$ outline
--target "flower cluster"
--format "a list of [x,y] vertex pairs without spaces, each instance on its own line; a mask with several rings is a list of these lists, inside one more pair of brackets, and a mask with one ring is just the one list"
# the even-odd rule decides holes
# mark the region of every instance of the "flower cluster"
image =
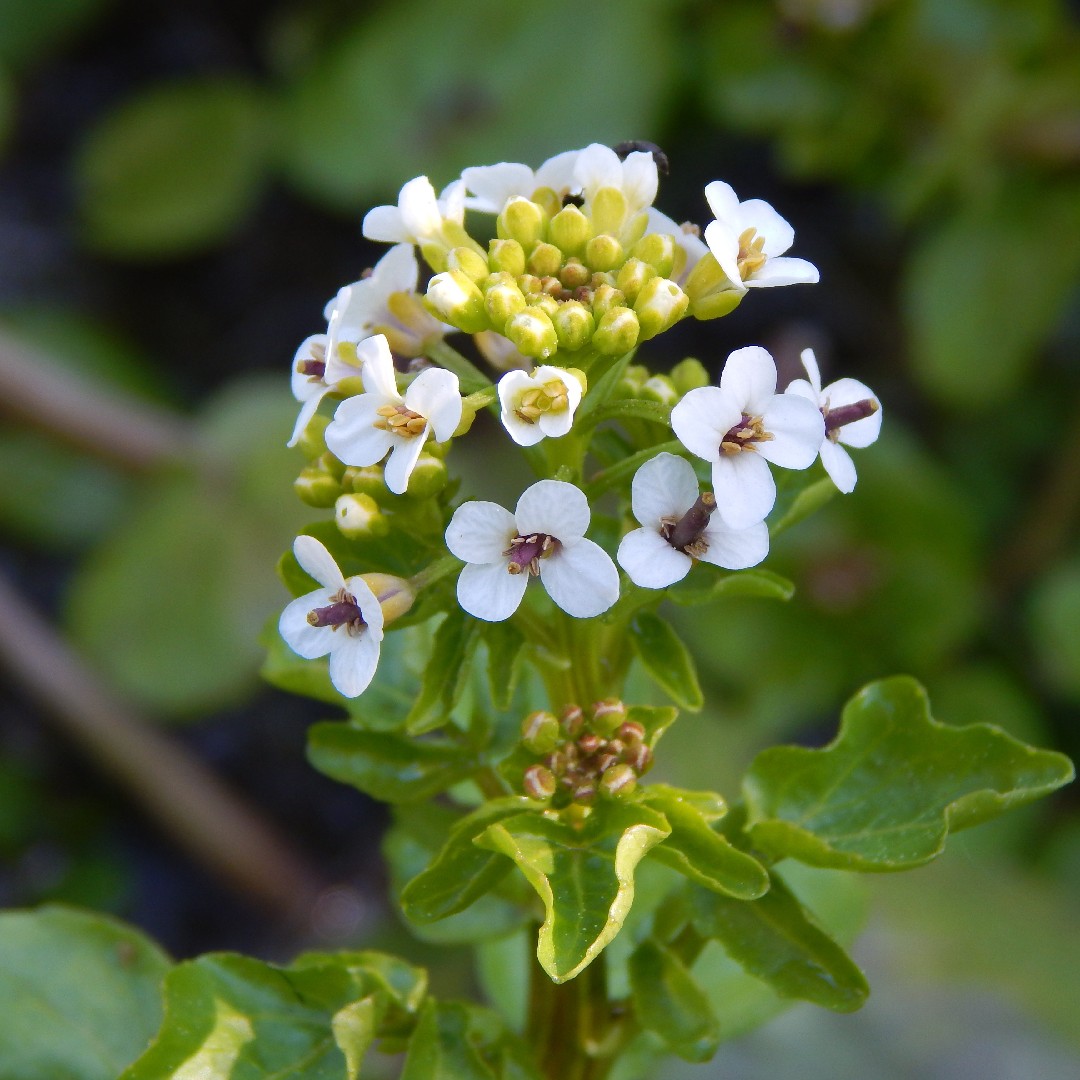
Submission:
[[[636,596],[616,607],[634,589],[661,591],[687,577],[700,562],[734,572],[758,565],[770,551],[767,518],[778,496],[772,468],[808,470],[818,458],[839,491],[853,490],[856,470],[845,448],[873,443],[882,422],[878,401],[863,383],[843,378],[823,388],[813,352],[802,353],[807,375],[778,392],[776,366],[767,350],[753,345],[730,354],[713,386],[698,361],[685,361],[668,378],[629,361],[635,348],[686,318],[706,320],[728,314],[754,289],[818,281],[812,263],[785,255],[795,239],[791,226],[762,200],[739,201],[731,187],[717,180],[703,190],[712,221],[678,224],[653,205],[667,160],[648,144],[594,145],[554,156],[536,169],[516,162],[469,168],[439,194],[425,176],[405,183],[396,205],[375,207],[363,220],[364,235],[393,245],[366,276],[340,290],[325,308],[326,330],[303,341],[293,361],[292,390],[301,407],[291,439],[310,458],[295,484],[305,502],[329,509],[357,564],[379,572],[345,578],[325,547],[309,535],[296,540],[294,559],[321,587],[292,601],[280,619],[281,637],[303,658],[329,657],[329,678],[346,697],[362,693],[374,675],[383,629],[411,606],[414,595],[459,568],[454,599],[440,592],[426,608],[433,615],[453,603],[485,624],[517,619],[533,576],[560,610],[574,619],[621,619],[649,601]],[[586,802],[586,793],[633,782],[644,766],[631,730],[606,731],[608,713],[600,703],[579,733],[574,720],[543,713],[540,728],[562,732],[524,782],[537,797],[549,787]],[[513,512],[490,500],[454,503],[446,453],[486,411],[541,475],[521,493]],[[593,495],[613,489],[620,520],[605,513],[593,539]],[[472,334],[480,360],[472,361],[445,343],[449,333]],[[469,231],[474,218],[496,234],[484,243]],[[390,563],[410,565],[406,578],[386,574]],[[490,379],[475,365],[487,361],[496,372]],[[418,253],[432,273],[424,285]]]

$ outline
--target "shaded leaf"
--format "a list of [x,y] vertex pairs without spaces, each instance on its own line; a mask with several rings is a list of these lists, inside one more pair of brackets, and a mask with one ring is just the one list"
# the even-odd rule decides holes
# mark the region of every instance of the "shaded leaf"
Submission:
[[500,710],[509,710],[517,681],[522,653],[526,643],[522,632],[510,621],[483,624],[482,635],[488,651],[488,679],[493,704]]
[[778,574],[765,570],[748,570],[711,577],[703,572],[700,564],[695,570],[680,582],[668,588],[666,595],[676,603],[684,606],[708,603],[724,597],[755,597],[787,601],[794,595],[795,587],[792,582]]
[[826,475],[796,488],[792,486],[786,487],[778,493],[777,504],[769,524],[770,540],[818,511],[837,495],[838,490],[832,479]]
[[651,612],[642,611],[635,615],[630,626],[630,637],[639,658],[650,675],[679,706],[694,711],[700,710],[704,701],[692,656],[670,624]]
[[469,616],[458,606],[449,612],[436,631],[431,654],[423,669],[421,689],[406,719],[406,730],[411,734],[421,734],[446,724],[469,678],[472,657],[479,641],[480,626],[479,621]]
[[1033,749],[988,724],[955,729],[932,720],[924,690],[912,678],[900,676],[870,684],[849,701],[844,710],[839,736],[826,748],[775,747],[758,754],[744,781],[749,831],[755,845],[779,858],[791,856],[816,866],[879,871],[904,869],[926,863],[942,851],[948,832],[974,825],[1054,791],[1073,777],[1072,763],[1061,754]]

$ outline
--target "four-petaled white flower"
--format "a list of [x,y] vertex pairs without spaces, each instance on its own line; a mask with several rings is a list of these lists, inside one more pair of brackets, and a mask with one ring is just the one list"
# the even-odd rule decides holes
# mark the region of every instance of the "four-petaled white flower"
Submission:
[[378,600],[365,581],[359,575],[345,579],[335,561],[323,544],[311,536],[301,535],[294,541],[293,552],[302,569],[318,582],[321,587],[289,602],[279,620],[279,632],[290,648],[304,659],[314,659],[330,654],[329,675],[334,686],[346,697],[357,697],[368,687],[376,670],[383,633],[383,613]]
[[391,243],[422,244],[426,242],[440,242],[445,221],[461,225],[464,217],[465,182],[460,180],[451,183],[437,198],[434,189],[426,175],[408,181],[400,190],[398,204],[378,206],[369,211],[363,220],[362,233],[369,239]]
[[463,609],[477,618],[496,623],[510,617],[521,603],[529,577],[538,575],[554,602],[573,617],[594,618],[612,606],[619,596],[618,571],[610,557],[595,543],[583,537],[592,516],[584,492],[567,482],[541,479],[520,496],[514,514],[494,502],[472,501],[457,507],[444,535],[450,552],[467,563],[457,582],[457,597]]
[[632,216],[652,205],[658,190],[658,170],[653,154],[635,150],[622,159],[609,147],[595,142],[579,152],[574,167],[575,182],[581,189],[587,205],[601,188],[615,188],[622,192],[626,200],[628,216]]
[[624,536],[617,552],[617,560],[634,583],[643,588],[662,589],[686,577],[695,558],[731,570],[745,569],[761,562],[770,550],[768,529],[763,520],[742,530],[731,529],[715,516],[716,498],[709,493],[699,494],[698,482],[692,466],[684,459],[668,453],[662,453],[644,463],[634,476],[631,493],[633,514],[642,527]]
[[398,391],[392,357],[385,337],[377,335],[361,342],[356,349],[362,360],[361,377],[366,392],[342,401],[325,432],[326,447],[345,465],[365,466],[376,464],[390,451],[384,474],[387,487],[396,494],[405,493],[410,476],[429,433],[439,442],[449,440],[462,418],[462,403],[457,375],[442,369],[431,368],[419,373],[403,395]]
[[825,436],[820,445],[819,452],[825,470],[841,492],[850,493],[856,485],[857,475],[852,458],[839,443],[856,448],[863,448],[872,444],[879,435],[882,417],[880,403],[871,390],[863,383],[851,378],[842,378],[822,389],[819,368],[812,348],[801,351],[801,358],[810,380],[796,379],[789,384],[785,392],[807,400],[820,410],[824,419]]
[[775,394],[777,373],[772,357],[764,348],[753,346],[734,351],[725,364],[718,387],[692,389],[672,408],[671,423],[675,434],[691,453],[712,463],[713,488],[721,517],[731,528],[744,529],[765,519],[775,503],[776,487],[767,463],[798,470],[808,468],[817,457],[826,429],[819,409],[795,394]]
[[532,446],[546,437],[559,437],[568,433],[572,427],[573,417],[582,397],[582,385],[572,372],[554,366],[540,365],[530,373],[523,371],[510,371],[501,378],[497,388],[502,407],[501,420],[513,440],[521,446]]
[[465,196],[464,204],[467,209],[485,213],[500,214],[509,199],[515,197],[531,198],[539,188],[550,188],[560,195],[568,193],[577,186],[574,177],[574,166],[580,151],[565,151],[546,161],[535,171],[525,164],[504,162],[487,166],[470,167],[463,170],[462,178],[470,195]]
[[705,187],[705,196],[715,218],[705,229],[705,241],[718,264],[736,288],[769,287],[800,283],[816,283],[819,279],[819,271],[807,260],[782,256],[794,241],[794,230],[769,204],[757,198],[740,203],[733,189],[722,181],[713,181]]

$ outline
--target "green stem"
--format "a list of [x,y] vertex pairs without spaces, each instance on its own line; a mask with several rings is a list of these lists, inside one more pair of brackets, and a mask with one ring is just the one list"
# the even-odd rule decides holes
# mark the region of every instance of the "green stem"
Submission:
[[409,579],[410,586],[418,592],[460,569],[463,564],[461,560],[452,555],[448,555],[436,560],[418,572]]
[[644,463],[662,452],[680,454],[684,449],[678,440],[670,440],[634,453],[615,464],[599,471],[584,485],[584,491],[590,502],[611,487],[633,474]]
[[469,360],[442,340],[433,342],[426,348],[426,355],[436,363],[457,375],[462,390],[468,395],[484,390],[491,386],[491,380],[487,377]]

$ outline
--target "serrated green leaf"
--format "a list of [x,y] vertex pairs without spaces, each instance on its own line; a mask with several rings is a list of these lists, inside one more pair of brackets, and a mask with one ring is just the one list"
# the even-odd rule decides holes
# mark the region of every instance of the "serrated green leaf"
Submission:
[[684,965],[671,951],[652,939],[646,939],[630,956],[628,967],[634,1009],[639,1022],[645,1029],[655,1032],[674,1053],[692,1062],[704,1062],[711,1059],[719,1044],[719,1024],[704,992]]
[[468,749],[450,741],[418,740],[390,733],[364,731],[343,722],[324,722],[311,726],[308,735],[307,758],[314,767],[334,779],[351,785],[381,801],[394,803],[414,801],[429,798],[471,775],[480,763]]
[[407,917],[421,923],[436,921],[463,910],[494,887],[511,869],[510,863],[495,852],[476,846],[473,841],[491,825],[534,808],[525,797],[508,797],[486,803],[454,825],[444,845],[430,865],[420,874],[409,882],[401,892],[400,903]]
[[863,974],[836,941],[827,934],[775,873],[768,892],[753,901],[739,901],[695,886],[692,891],[693,925],[703,937],[718,940],[731,957],[749,974],[761,980],[782,997],[800,998],[837,1011],[853,1011],[862,1005],[870,991]]
[[631,641],[644,667],[652,677],[678,705],[691,711],[698,711],[703,707],[704,701],[693,659],[689,651],[668,622],[651,612],[643,611],[635,615],[629,627]]
[[511,621],[484,624],[482,628],[482,635],[488,651],[488,680],[493,704],[500,710],[506,710],[510,707],[517,681],[521,658],[526,642],[523,634]]
[[845,706],[838,738],[822,750],[778,746],[758,754],[744,781],[749,831],[755,845],[777,858],[790,856],[814,866],[876,871],[901,870],[926,863],[942,851],[949,831],[972,826],[1051,792],[1073,778],[1073,765],[1063,754],[1037,750],[986,724],[954,729],[932,720],[925,692],[914,679],[902,676],[871,683]]
[[[652,850],[650,855],[705,887],[742,900],[752,900],[764,894],[769,888],[768,872],[755,859],[734,847],[727,838],[710,827],[709,822],[718,818],[723,812],[722,800],[710,793],[689,792],[659,784],[648,785],[643,801],[664,815],[671,828],[670,836]],[[710,804],[710,797],[721,805],[719,813]]]
[[778,574],[764,570],[747,570],[710,578],[699,566],[683,580],[668,588],[666,595],[676,603],[685,606],[708,603],[724,597],[755,597],[787,601],[794,595],[795,587],[792,582]]
[[406,719],[406,730],[413,735],[430,731],[445,724],[458,700],[469,676],[472,657],[479,642],[480,623],[456,606],[448,614],[436,630],[431,655],[424,667],[420,692]]
[[194,251],[221,240],[241,222],[252,207],[261,184],[266,157],[263,104],[254,86],[236,79],[201,79],[153,87],[122,103],[87,139],[76,165],[82,213],[89,241],[100,249],[126,257],[161,257]]
[[540,930],[537,951],[538,961],[555,983],[575,978],[617,934],[632,905],[634,893],[634,870],[644,855],[671,831],[662,815],[642,805],[600,804],[579,829],[564,820],[533,814],[520,815],[489,826],[475,841],[477,845],[505,855],[514,860],[545,905],[545,920]]
[[160,983],[171,966],[168,956],[139,932],[107,917],[52,905],[36,911],[7,911],[0,916],[0,1072],[17,1080],[113,1080],[143,1050],[161,1022]]

